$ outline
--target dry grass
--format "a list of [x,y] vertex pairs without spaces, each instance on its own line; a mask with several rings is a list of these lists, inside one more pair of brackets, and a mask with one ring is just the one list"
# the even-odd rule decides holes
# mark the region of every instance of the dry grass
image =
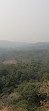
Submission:
[[16,64],[17,63],[16,60],[6,60],[8,61],[4,61],[3,64]]

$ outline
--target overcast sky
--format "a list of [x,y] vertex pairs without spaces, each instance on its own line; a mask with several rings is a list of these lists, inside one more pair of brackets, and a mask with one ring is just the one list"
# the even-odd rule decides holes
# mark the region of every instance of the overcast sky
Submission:
[[0,40],[8,40],[12,41],[11,40],[22,42],[48,42],[49,40],[49,0],[0,0]]

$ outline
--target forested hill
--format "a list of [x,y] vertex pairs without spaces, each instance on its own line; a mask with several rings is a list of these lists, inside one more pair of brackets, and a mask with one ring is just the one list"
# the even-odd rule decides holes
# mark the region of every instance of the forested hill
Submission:
[[0,40],[0,48],[4,48],[8,49],[6,48],[10,49],[8,48],[19,50],[27,50],[40,49],[49,49],[49,43],[47,42],[35,43],[31,43],[19,42],[6,41],[4,41]]
[[22,43],[18,45],[18,44],[12,42],[4,41],[0,41],[1,42],[0,45],[0,111],[49,111],[49,43],[44,43],[28,44],[24,44],[26,43],[22,44]]

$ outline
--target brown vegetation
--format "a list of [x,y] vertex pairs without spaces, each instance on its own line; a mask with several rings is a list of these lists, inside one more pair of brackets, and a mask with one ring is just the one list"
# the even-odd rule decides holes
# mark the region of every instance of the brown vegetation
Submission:
[[8,61],[4,61],[3,64],[16,64],[17,63],[16,60],[6,60]]
[[10,110],[6,107],[1,110],[0,111],[8,111]]

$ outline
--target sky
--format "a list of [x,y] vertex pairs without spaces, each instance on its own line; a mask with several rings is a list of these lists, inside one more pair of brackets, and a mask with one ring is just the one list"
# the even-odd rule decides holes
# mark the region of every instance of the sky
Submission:
[[7,40],[11,41],[26,42],[32,43],[39,42],[49,42],[49,0],[0,0],[0,40]]

